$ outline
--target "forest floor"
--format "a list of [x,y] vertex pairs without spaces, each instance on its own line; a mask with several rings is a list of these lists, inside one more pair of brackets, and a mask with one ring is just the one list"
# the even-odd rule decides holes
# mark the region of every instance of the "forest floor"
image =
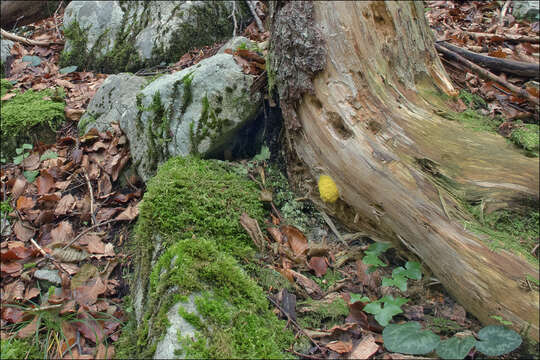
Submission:
[[[133,255],[127,246],[145,186],[133,172],[126,172],[130,159],[127,140],[118,127],[104,133],[91,131],[83,136],[77,135],[77,123],[91,99],[107,75],[57,66],[62,49],[61,10],[56,16],[19,29],[18,34],[34,40],[49,41],[50,47],[15,44],[1,94],[3,107],[30,88],[53,102],[59,96],[65,103],[65,121],[58,130],[55,144],[45,144],[33,138],[22,145],[1,166],[1,317],[2,358],[114,358],[115,344],[129,315],[123,298],[130,293],[126,277],[132,266]],[[383,337],[383,330],[389,322],[414,321],[444,340],[456,336],[477,336],[482,325],[453,300],[426,268],[401,250],[371,239],[367,234],[349,232],[290,188],[280,161],[272,162],[269,149],[264,146],[256,157],[238,161],[257,185],[268,205],[267,224],[258,224],[268,231],[262,242],[254,236],[254,245],[260,247],[260,254],[245,270],[264,268],[256,280],[267,293],[276,314],[286,320],[298,338],[287,351],[293,356],[310,359],[336,358],[417,359],[388,350]],[[505,39],[504,34],[538,37],[539,22],[518,21],[495,2],[430,1],[425,13],[438,40],[501,58],[538,63],[539,44]],[[475,114],[461,119],[473,119],[472,127],[498,132],[523,149],[524,156],[538,156],[538,109],[500,84],[485,80],[455,61],[443,59],[443,64],[461,91],[459,97],[449,104],[459,113]],[[538,215],[537,211],[521,218],[501,216],[487,219],[483,230],[504,248],[506,243],[534,263],[538,261]],[[215,53],[221,44],[193,50],[165,71],[172,72],[190,66]],[[516,350],[499,358],[539,358],[537,345],[525,340]],[[506,81],[526,88],[529,93],[538,96],[538,89],[527,78],[502,75]],[[254,22],[243,34],[255,40],[265,40],[268,35],[258,33]],[[529,291],[538,291],[538,284],[527,278],[522,285]],[[478,351],[468,349],[466,359],[483,357]],[[494,316],[494,321],[508,326],[508,320]],[[466,32],[495,34],[477,38]],[[249,234],[257,232],[245,225]]]

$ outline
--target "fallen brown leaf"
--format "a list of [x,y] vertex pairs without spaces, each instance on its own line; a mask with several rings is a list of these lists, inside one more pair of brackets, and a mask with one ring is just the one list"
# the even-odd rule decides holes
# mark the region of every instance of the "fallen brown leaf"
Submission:
[[302,255],[307,251],[308,247],[308,242],[305,236],[300,230],[293,226],[288,225],[280,226],[280,230],[283,235],[285,239],[287,239],[289,245],[295,256]]
[[54,243],[66,243],[72,239],[74,234],[73,233],[72,224],[68,221],[61,221],[51,232],[51,237]]
[[17,332],[17,338],[26,338],[34,334],[37,330],[38,321],[38,317],[34,316],[33,320],[27,325],[21,329]]
[[348,357],[350,359],[368,359],[376,353],[380,346],[376,344],[375,339],[371,334],[366,334],[359,343],[354,346],[351,352]]
[[54,178],[46,171],[42,170],[41,174],[35,181],[38,189],[38,193],[39,195],[43,195],[49,193],[55,186]]
[[320,277],[325,275],[328,267],[326,258],[322,257],[312,257],[309,261],[309,266],[315,273],[317,277]]
[[22,210],[34,208],[36,201],[30,197],[23,196],[19,196],[19,197],[16,202],[16,206],[17,210],[21,211]]
[[138,209],[138,205],[132,206],[134,205],[129,205],[125,210],[116,217],[116,220],[125,220],[130,221],[134,219],[138,216],[139,211]]
[[35,232],[31,226],[30,222],[18,220],[15,224],[13,228],[13,230],[17,238],[23,242],[27,242],[29,240],[34,236]]
[[350,352],[352,349],[352,344],[349,342],[337,341],[333,341],[325,345],[328,349],[332,350],[340,354],[344,354]]
[[76,200],[71,193],[67,195],[63,196],[57,204],[54,213],[57,216],[65,215],[72,210]]

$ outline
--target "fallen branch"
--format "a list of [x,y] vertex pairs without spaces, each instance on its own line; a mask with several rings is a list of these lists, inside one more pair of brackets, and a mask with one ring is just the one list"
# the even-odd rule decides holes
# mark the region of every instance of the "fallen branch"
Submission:
[[435,43],[435,46],[438,51],[449,57],[466,65],[475,72],[480,75],[496,82],[522,97],[539,106],[540,103],[538,98],[531,95],[524,89],[512,84],[487,70],[468,60],[462,56],[447,48],[438,43]]
[[64,42],[57,42],[39,41],[33,40],[16,35],[8,32],[2,29],[0,29],[0,34],[6,39],[12,40],[18,42],[28,45],[33,46],[43,46],[47,47],[48,46],[60,44],[64,44]]
[[493,70],[531,78],[538,78],[540,71],[540,65],[538,64],[522,62],[482,55],[456,46],[443,41],[437,43],[452,51],[477,64],[490,69]]

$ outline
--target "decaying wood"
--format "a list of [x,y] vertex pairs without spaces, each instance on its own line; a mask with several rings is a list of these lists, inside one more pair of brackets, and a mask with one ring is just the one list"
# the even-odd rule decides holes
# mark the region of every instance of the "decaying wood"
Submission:
[[450,58],[468,66],[472,70],[479,75],[494,81],[502,85],[513,92],[522,97],[537,105],[540,103],[539,98],[530,94],[524,89],[512,84],[501,77],[496,75],[476,64],[468,60],[462,56],[453,51],[446,47],[436,43],[435,46],[437,50]]
[[[334,204],[325,204],[325,210],[354,230],[368,232],[416,253],[456,300],[485,324],[494,323],[491,315],[498,315],[512,322],[518,330],[530,326],[529,336],[538,340],[538,293],[521,290],[519,283],[528,274],[536,278],[539,271],[523,259],[504,251],[491,252],[477,235],[465,228],[462,221],[470,218],[462,203],[486,203],[486,213],[498,208],[517,206],[525,201],[539,202],[539,160],[525,157],[498,135],[485,132],[472,132],[459,123],[439,116],[447,108],[441,94],[457,95],[437,55],[421,2],[368,1],[307,3],[292,1],[275,3],[271,10],[272,34],[270,76],[274,72],[281,104],[288,103],[290,109],[284,113],[289,176],[300,192],[317,195],[310,184],[322,174],[331,175],[340,190],[340,199]],[[311,73],[301,74],[302,63]]]
[[513,74],[515,75],[533,78],[538,78],[540,73],[540,65],[538,64],[510,60],[494,57],[482,55],[459,47],[443,41],[436,43],[452,51],[477,64],[492,70]]

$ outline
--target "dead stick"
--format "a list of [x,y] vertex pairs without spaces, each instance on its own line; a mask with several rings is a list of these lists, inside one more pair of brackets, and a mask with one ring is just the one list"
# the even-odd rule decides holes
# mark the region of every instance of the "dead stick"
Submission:
[[521,35],[511,34],[498,34],[484,33],[478,32],[464,31],[463,33],[472,37],[476,39],[483,38],[501,38],[505,41],[512,42],[521,42],[536,43],[534,44],[540,43],[540,37],[534,37]]
[[504,18],[507,12],[509,6],[511,2],[511,0],[507,0],[503,6],[502,10],[501,11],[499,22],[500,27],[504,27]]
[[524,89],[514,85],[505,80],[500,77],[466,59],[460,55],[454,52],[439,44],[435,43],[435,46],[438,51],[449,57],[466,65],[471,69],[478,74],[496,82],[507,88],[513,92],[539,106],[540,102],[539,99],[535,97],[530,94]]
[[36,46],[45,46],[45,47],[57,44],[65,44],[62,42],[56,42],[38,41],[25,38],[8,32],[2,29],[0,29],[0,33],[4,38],[22,43],[27,45]]
[[285,349],[285,351],[290,352],[302,358],[306,358],[312,360],[319,360],[326,359],[323,357],[318,357],[311,355],[303,354],[296,351],[292,349]]
[[83,169],[83,174],[86,180],[90,195],[90,211],[93,224],[95,225],[97,221],[95,217],[94,210],[94,201],[93,190],[91,185],[90,180],[86,172],[87,171]]
[[56,268],[62,272],[64,272],[69,278],[70,276],[70,274],[62,267],[58,263],[52,256],[48,254],[42,249],[40,245],[35,242],[33,238],[30,239],[31,242],[46,259],[51,260],[51,261]]
[[61,38],[61,35],[58,26],[57,19],[57,15],[59,10],[63,4],[63,0],[61,1],[60,1],[56,10],[55,11],[54,16],[53,14],[55,28],[57,33],[58,37]]
[[257,25],[260,32],[263,33],[265,32],[264,26],[263,26],[262,22],[258,16],[256,12],[256,1],[248,0],[246,0],[246,1],[251,12],[255,19]]
[[112,222],[119,221],[121,220],[113,219],[111,219],[97,224],[96,224],[85,230],[78,235],[66,245],[62,248],[65,250],[65,249],[70,246],[78,240],[84,235],[90,231],[94,229]]
[[310,339],[311,342],[322,352],[323,350],[314,339],[305,332],[290,316],[280,305],[269,296],[267,296],[267,299],[275,305],[288,319],[291,323],[297,327],[300,332]]

